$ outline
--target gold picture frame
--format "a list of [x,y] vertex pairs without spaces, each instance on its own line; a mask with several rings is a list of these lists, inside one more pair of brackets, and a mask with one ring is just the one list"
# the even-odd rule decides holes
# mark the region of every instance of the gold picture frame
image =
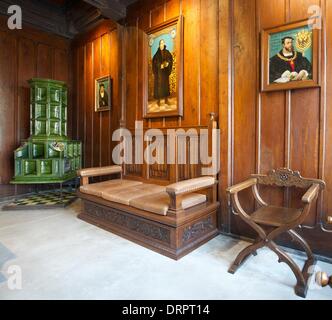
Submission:
[[289,90],[294,89],[316,87],[320,87],[320,75],[319,71],[320,59],[320,39],[321,35],[320,30],[316,29],[312,21],[307,19],[263,30],[261,34],[261,91],[266,91]]
[[167,21],[152,28],[145,30],[144,37],[144,43],[143,66],[144,74],[143,81],[144,85],[143,100],[143,112],[144,118],[155,118],[177,116],[183,116],[183,16],[180,16]]
[[112,95],[111,97],[112,89],[112,84],[111,77],[109,76],[105,76],[95,79],[95,112],[108,111],[111,109],[112,101]]

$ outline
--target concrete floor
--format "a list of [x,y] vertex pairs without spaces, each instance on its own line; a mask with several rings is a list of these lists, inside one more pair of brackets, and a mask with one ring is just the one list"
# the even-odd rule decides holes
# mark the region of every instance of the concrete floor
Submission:
[[[88,224],[75,217],[80,209],[80,202],[76,201],[67,209],[32,211],[0,212],[0,299],[180,299],[301,299],[294,294],[293,289],[295,278],[284,263],[278,265],[276,255],[267,249],[260,250],[257,257],[253,257],[234,275],[227,273],[227,269],[237,254],[248,243],[223,236],[219,236],[177,262],[160,255],[124,239]],[[9,290],[7,280],[11,275],[7,272],[12,265],[18,265],[22,271],[22,290]],[[332,299],[332,291],[330,287],[318,288],[313,284],[306,299]],[[317,266],[332,275],[332,265],[320,262]],[[304,259],[300,257],[295,258],[298,262]]]

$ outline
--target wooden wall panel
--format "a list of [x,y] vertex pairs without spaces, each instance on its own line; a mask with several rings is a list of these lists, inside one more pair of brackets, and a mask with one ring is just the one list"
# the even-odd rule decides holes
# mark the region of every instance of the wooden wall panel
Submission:
[[[82,35],[75,39],[72,45],[72,50],[74,77],[74,86],[78,92],[75,96],[76,112],[75,130],[77,138],[83,140],[84,167],[96,167],[108,165],[112,164],[112,137],[113,131],[119,127],[119,122],[122,108],[121,87],[122,57],[120,52],[122,40],[119,36],[118,28],[122,28],[115,23],[110,21],[106,21],[87,33]],[[95,79],[110,75],[112,83],[111,101],[112,105],[111,111],[95,112]]]
[[308,8],[311,6],[320,6],[322,5],[321,0],[289,0],[289,17],[290,21],[295,21],[304,19],[308,18],[309,14],[308,13]]
[[325,156],[324,158],[322,174],[327,184],[327,188],[324,194],[322,209],[324,216],[332,216],[332,146],[332,106],[332,78],[327,75],[332,75],[332,58],[331,60],[332,52],[332,1],[325,1],[326,11],[326,20],[325,18],[326,29],[324,33],[325,38],[325,42],[327,53],[327,57],[329,57],[326,62],[326,67],[325,72],[323,78],[323,88],[325,92],[326,96],[326,100],[322,102],[323,119],[326,121],[323,121],[322,135],[324,146],[323,144],[323,149]]
[[[207,126],[210,112],[218,113],[218,1],[214,0],[205,1],[199,0],[170,0],[152,2],[142,1],[129,7],[125,38],[126,46],[126,104],[127,108],[126,121],[127,127],[133,128],[136,120],[142,120],[143,104],[142,64],[143,54],[143,33],[148,27],[152,27],[182,14],[184,19],[184,34],[183,38],[184,48],[184,88],[183,92],[184,106],[184,117],[169,117],[144,120],[144,126],[153,128],[174,127],[188,127]],[[137,50],[128,50],[134,46]]]
[[[187,126],[193,126],[200,125],[201,104],[200,101],[200,76],[201,66],[200,62],[201,60],[200,49],[201,45],[200,40],[200,26],[201,22],[200,15],[200,0],[190,0],[182,2],[182,7],[184,19],[184,61],[184,98],[183,100],[184,108],[183,112],[184,116],[180,125]],[[212,46],[211,50],[213,50]]]
[[85,82],[85,90],[86,94],[85,99],[86,99],[85,104],[85,115],[86,119],[85,126],[84,152],[84,154],[86,167],[93,167],[93,150],[95,145],[94,142],[93,120],[94,106],[93,107],[94,101],[94,92],[93,87],[94,89],[93,81],[94,83],[93,68],[93,42],[89,42],[86,46],[86,58],[85,77],[86,81]]
[[137,117],[138,91],[137,89],[139,80],[138,75],[138,36],[137,19],[133,19],[126,28],[125,35],[125,49],[126,53],[125,57],[126,61],[125,65],[126,65],[126,115],[125,113],[126,121],[126,126],[129,128],[135,128],[135,121]]
[[[234,31],[234,115],[234,146],[233,144],[234,156],[233,162],[234,174],[233,179],[235,183],[243,180],[248,177],[248,172],[255,172],[255,147],[256,129],[255,125],[256,115],[256,75],[257,61],[256,57],[257,51],[256,47],[251,45],[252,41],[256,38],[256,23],[251,17],[255,15],[255,2],[238,0],[234,2]],[[241,195],[241,202],[246,210],[252,211],[254,204],[249,192],[244,191]],[[245,229],[245,225],[237,217],[233,217],[231,229],[234,233],[238,233],[242,234]]]
[[11,37],[8,33],[0,32],[0,64],[1,68],[0,77],[0,94],[1,98],[0,105],[0,149],[0,169],[1,183],[8,183],[12,176],[13,170],[13,152],[16,145],[16,135],[17,101],[15,96],[17,92],[16,78],[17,73],[12,71],[16,69],[16,58],[13,53],[17,51],[17,42],[15,38]]
[[[110,145],[111,137],[111,117],[109,112],[102,112],[100,115],[101,118],[100,129],[101,134],[100,139],[100,165],[103,166],[110,164],[111,158],[110,159],[111,149],[111,143]],[[116,47],[111,46],[110,34],[107,33],[101,37],[101,46],[100,50],[101,58],[100,73],[102,76],[108,74],[109,70],[111,70],[111,74],[115,74],[114,73],[110,66],[110,62],[119,61],[117,56],[113,53],[116,51]],[[114,94],[114,92],[116,93],[117,88],[113,87],[113,95],[110,97],[113,107],[116,102],[115,97],[117,98],[119,94]],[[108,54],[111,53],[111,55]]]
[[[286,156],[287,140],[287,115],[289,111],[287,107],[287,96],[286,92],[274,92],[260,93],[258,89],[257,132],[256,149],[257,153],[256,170],[262,172],[266,172],[272,168],[287,166]],[[256,32],[262,29],[272,27],[277,25],[281,25],[287,21],[288,5],[286,1],[282,0],[275,0],[271,1],[256,1],[257,27]],[[281,190],[274,190],[269,187],[261,187],[260,190],[263,198],[270,203],[274,203],[281,206],[284,202],[284,192]]]
[[[71,87],[69,56],[70,58],[70,42],[63,38],[45,33],[26,26],[21,30],[10,31],[7,27],[7,21],[6,17],[0,17],[0,40],[1,44],[0,59],[0,134],[0,198],[9,196],[13,194],[14,188],[9,183],[14,173],[14,163],[13,152],[20,144],[22,139],[27,139],[30,135],[30,126],[29,122],[30,104],[30,93],[28,80],[34,77],[40,77],[53,78],[66,81],[70,88]],[[71,98],[70,102],[68,115],[69,121],[68,127],[71,128],[71,107]],[[18,192],[22,193],[31,190],[23,186],[19,188]]]
[[200,18],[201,30],[209,30],[209,32],[204,33],[200,33],[200,92],[199,90],[200,98],[200,110],[205,110],[199,116],[200,124],[208,125],[209,121],[209,113],[213,112],[217,114],[218,112],[218,72],[216,72],[218,68],[218,55],[219,53],[217,44],[218,42],[218,15],[216,14],[218,11],[218,2],[214,0],[206,0],[201,3]]
[[[234,183],[244,180],[253,172],[265,173],[272,168],[283,166],[301,171],[303,176],[326,179],[328,191],[332,179],[331,163],[332,159],[330,146],[332,119],[329,110],[331,102],[331,85],[327,76],[331,70],[331,29],[332,8],[330,1],[292,0],[274,0],[270,1],[260,0],[239,0],[233,2],[232,34],[234,43],[232,53],[234,57],[233,77],[234,101],[229,107],[234,113],[233,134],[230,142],[234,149],[233,163],[234,171],[231,178]],[[321,64],[322,88],[264,93],[260,92],[259,62],[260,32],[264,29],[310,17],[308,10],[310,5],[321,5],[323,17]],[[316,252],[331,256],[332,248],[331,241],[331,233],[323,232],[322,228],[327,228],[325,215],[331,215],[331,196],[326,192],[312,209],[306,224],[315,228],[301,230]],[[261,190],[266,201],[279,205],[300,206],[299,199],[304,191],[298,190],[287,192],[276,191],[269,188],[265,188]],[[249,228],[233,217],[232,222],[232,231],[242,236],[253,236]],[[249,210],[255,208],[245,194],[241,199],[244,206]],[[287,239],[282,239],[283,244],[294,245]]]
[[37,69],[37,77],[42,78],[51,78],[53,77],[52,58],[52,49],[50,46],[43,44],[38,44],[37,47],[37,62],[38,60]]
[[23,139],[26,139],[30,134],[30,128],[29,124],[30,114],[30,88],[27,79],[33,78],[36,73],[35,56],[36,58],[35,46],[34,42],[29,39],[23,38],[19,41],[18,60],[18,68],[20,71],[18,75],[18,116],[17,120],[18,134],[17,144]]
[[[102,36],[93,41],[93,65],[92,63],[93,71],[93,78],[91,82],[88,82],[90,87],[92,99],[94,99],[90,102],[92,105],[92,114],[91,114],[93,121],[93,147],[92,162],[92,166],[97,166],[95,167],[101,166],[101,148],[102,150],[101,141],[101,112],[94,112],[95,101],[94,96],[95,87],[94,80],[101,77],[101,42]],[[106,111],[108,114],[110,113]]]

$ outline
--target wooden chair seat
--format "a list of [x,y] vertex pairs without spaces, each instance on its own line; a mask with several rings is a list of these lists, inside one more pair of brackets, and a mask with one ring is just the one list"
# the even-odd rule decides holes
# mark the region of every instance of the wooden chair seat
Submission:
[[283,225],[288,224],[297,219],[301,216],[303,209],[297,209],[281,207],[273,206],[260,207],[256,212],[251,215],[252,220],[256,223],[268,226],[273,226],[278,227]]
[[[308,287],[309,279],[313,271],[313,266],[317,262],[308,244],[295,230],[295,229],[303,224],[309,213],[312,205],[317,198],[320,190],[325,189],[325,182],[318,179],[313,179],[303,178],[298,171],[293,171],[286,168],[282,168],[270,171],[267,175],[257,174],[251,176],[251,179],[228,188],[227,191],[230,194],[234,208],[233,212],[246,222],[258,235],[255,242],[244,249],[240,252],[229,269],[229,273],[235,273],[249,256],[257,254],[257,250],[266,246],[278,255],[279,262],[285,262],[290,268],[298,281],[295,287],[295,293],[302,297],[306,297]],[[293,187],[307,189],[301,200],[303,207],[299,209],[295,209],[286,207],[279,207],[267,204],[263,199],[259,193],[258,184],[270,186],[289,188]],[[298,266],[292,258],[279,247],[274,241],[280,235],[286,233],[301,246],[306,253],[308,258],[305,263],[302,270]],[[259,207],[256,211],[250,214],[245,211],[241,205],[238,195],[240,191],[251,188],[254,197]]]

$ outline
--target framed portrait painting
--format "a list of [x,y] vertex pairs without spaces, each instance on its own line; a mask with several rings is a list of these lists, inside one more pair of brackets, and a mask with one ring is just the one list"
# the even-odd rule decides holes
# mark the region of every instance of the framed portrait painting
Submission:
[[262,91],[287,90],[301,88],[316,87],[320,85],[319,65],[320,53],[320,31],[314,27],[314,22],[310,23],[308,19],[262,31],[261,46],[261,87]]
[[105,76],[95,80],[95,111],[97,112],[110,110],[111,106],[111,80],[110,76]]
[[183,35],[183,17],[181,16],[144,31],[144,53],[143,58],[144,78],[143,108],[145,118],[150,118],[174,116],[183,116],[183,47],[182,43]]

